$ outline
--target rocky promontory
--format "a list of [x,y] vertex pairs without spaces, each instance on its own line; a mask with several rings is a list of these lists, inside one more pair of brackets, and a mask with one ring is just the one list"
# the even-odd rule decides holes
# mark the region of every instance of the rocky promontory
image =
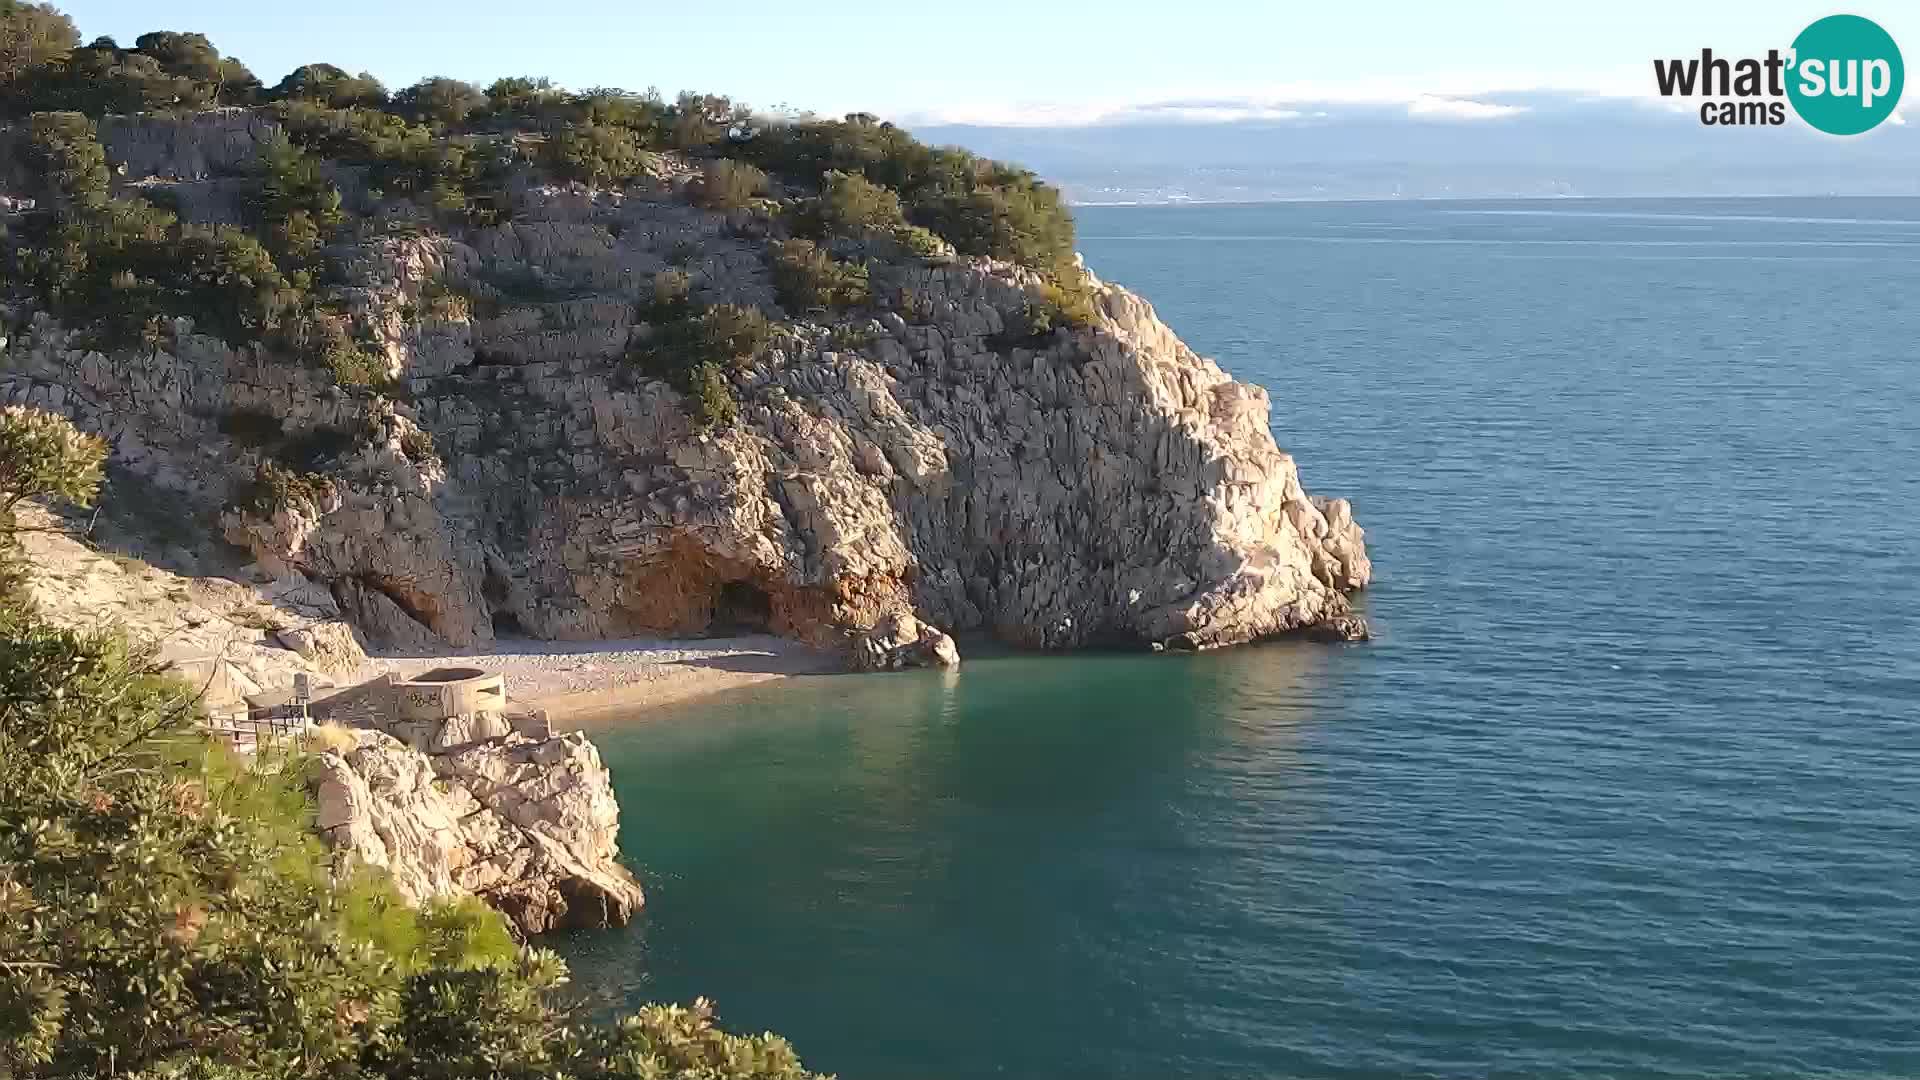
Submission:
[[[13,308],[0,387],[5,400],[62,411],[112,440],[117,470],[212,524],[271,571],[325,591],[370,647],[419,651],[476,646],[501,633],[560,639],[766,631],[852,652],[867,667],[948,660],[952,647],[921,635],[984,630],[1017,645],[1048,649],[1121,644],[1196,650],[1307,630],[1349,638],[1365,632],[1345,599],[1371,575],[1361,533],[1345,500],[1310,497],[1270,432],[1270,397],[1195,354],[1133,293],[1086,275],[1091,318],[1036,332],[1029,316],[1048,282],[1022,265],[942,249],[912,254],[869,243],[859,250],[871,300],[855,310],[785,310],[768,247],[779,232],[765,217],[698,206],[699,165],[669,154],[618,190],[547,182],[532,168],[512,174],[507,220],[484,227],[385,229],[330,251],[382,393],[341,385],[336,372],[286,361],[267,344],[232,344],[179,317],[147,348],[106,350],[41,311]],[[124,118],[102,131],[123,185],[166,192],[181,214],[214,222],[245,216],[232,182],[205,175],[276,132],[259,111],[233,110],[188,120]],[[773,312],[779,328],[752,362],[724,374],[738,416],[725,425],[703,424],[681,391],[627,362],[662,332],[649,306],[669,280],[703,303]],[[323,482],[259,494],[261,470],[296,447]],[[391,209],[359,170],[330,172],[354,210],[374,217]],[[873,643],[901,625],[911,619],[912,642]]]
[[385,732],[368,728],[330,727],[317,743],[311,784],[319,810],[315,825],[347,865],[385,870],[402,896],[413,903],[473,894],[502,912],[524,934],[625,925],[644,903],[641,888],[617,858],[618,809],[607,774],[592,743],[578,732],[544,737],[508,732],[433,753],[410,747]]

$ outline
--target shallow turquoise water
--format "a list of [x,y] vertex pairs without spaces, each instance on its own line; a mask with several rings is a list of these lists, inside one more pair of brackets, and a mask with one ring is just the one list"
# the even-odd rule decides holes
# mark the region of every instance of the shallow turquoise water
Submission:
[[712,995],[729,1024],[790,1034],[810,1063],[848,1077],[1771,1077],[1920,1076],[1920,300],[1920,200],[1666,201],[1613,203],[1356,204],[1081,211],[1082,249],[1098,273],[1144,292],[1193,346],[1272,391],[1279,442],[1298,456],[1308,489],[1353,498],[1380,576],[1364,603],[1382,637],[1361,647],[1278,644],[1200,657],[976,657],[961,671],[792,683],[712,700],[598,734],[624,805],[623,848],[649,884],[650,911],[635,928],[563,942],[584,988],[615,1001]]

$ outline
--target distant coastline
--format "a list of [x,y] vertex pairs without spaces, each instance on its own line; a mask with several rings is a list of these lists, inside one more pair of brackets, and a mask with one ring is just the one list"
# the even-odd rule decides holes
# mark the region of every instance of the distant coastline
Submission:
[[1920,200],[1920,191],[1911,194],[1883,193],[1690,193],[1611,195],[1545,193],[1492,195],[1280,196],[1244,199],[1214,199],[1171,196],[1163,199],[1093,200],[1074,198],[1069,191],[1068,204],[1075,208],[1256,206],[1282,204],[1321,204],[1471,202],[1649,202],[1688,200],[1743,200],[1776,202],[1790,200]]

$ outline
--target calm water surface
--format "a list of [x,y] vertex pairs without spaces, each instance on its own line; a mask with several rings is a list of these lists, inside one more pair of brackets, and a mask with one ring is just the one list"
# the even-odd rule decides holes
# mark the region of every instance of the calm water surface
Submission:
[[1670,201],[1084,209],[1081,248],[1097,272],[1145,294],[1194,347],[1273,393],[1276,435],[1313,491],[1353,498],[1380,576],[1363,603],[1382,636],[1363,647],[1280,644],[1199,657],[978,657],[960,673],[836,679],[750,691],[599,733],[624,808],[623,848],[649,885],[649,914],[630,930],[564,941],[582,985],[613,1000],[716,998],[729,1025],[788,1033],[814,1067],[867,1078],[1320,1077],[1863,1077],[1920,1075],[1920,200]]

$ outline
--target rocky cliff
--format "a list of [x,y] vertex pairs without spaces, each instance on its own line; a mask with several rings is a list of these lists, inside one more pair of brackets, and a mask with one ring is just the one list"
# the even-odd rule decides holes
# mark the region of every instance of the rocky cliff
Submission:
[[[314,756],[310,785],[318,806],[317,828],[345,865],[384,869],[408,901],[474,895],[502,911],[524,936],[559,929],[624,925],[643,904],[642,889],[620,862],[616,845],[619,815],[610,780],[594,746],[580,732],[552,733],[544,713],[517,708],[463,712],[426,722],[399,720],[390,675],[376,676],[328,593],[297,578],[174,572],[128,556],[102,554],[70,535],[61,520],[30,504],[22,509],[29,592],[39,614],[61,625],[122,630],[199,689],[212,731],[236,738],[243,752],[255,749],[253,729],[226,727],[224,716],[304,675],[317,690],[314,715],[327,723],[304,738]],[[121,545],[139,522],[96,521],[95,537]]]
[[311,782],[318,808],[317,827],[346,864],[383,869],[410,903],[473,894],[502,912],[523,934],[625,925],[643,904],[642,891],[616,855],[618,812],[608,776],[593,745],[578,732],[541,738],[506,731],[428,753],[374,729],[336,728],[316,756]]
[[[357,391],[259,346],[231,346],[178,319],[155,349],[101,354],[43,314],[12,312],[0,397],[66,412],[112,440],[117,468],[204,516],[271,570],[321,585],[373,646],[425,650],[484,642],[500,631],[573,639],[762,628],[822,644],[850,644],[868,667],[951,653],[921,632],[985,630],[1018,645],[1054,649],[1105,643],[1204,649],[1295,631],[1363,635],[1345,597],[1370,578],[1362,534],[1344,500],[1310,497],[1270,432],[1270,398],[1188,349],[1139,296],[1094,280],[1092,322],[1037,337],[1022,328],[1042,280],[1026,268],[987,259],[865,251],[874,304],[846,318],[777,307],[762,222],[689,204],[690,167],[666,155],[653,176],[617,192],[542,185],[530,173],[515,178],[508,224],[455,230],[393,229],[334,252],[355,317],[393,379],[388,394]],[[729,374],[739,421],[703,432],[680,394],[621,359],[658,331],[645,317],[656,278],[684,272],[699,302],[751,305],[784,317],[773,345],[752,367]],[[126,121],[106,141],[132,183],[180,189],[182,212],[217,221],[233,213],[200,175],[237,159],[272,126],[232,116],[223,121]],[[327,445],[325,490],[275,502],[244,497],[259,464],[294,445]],[[377,200],[344,177],[349,199]]]

